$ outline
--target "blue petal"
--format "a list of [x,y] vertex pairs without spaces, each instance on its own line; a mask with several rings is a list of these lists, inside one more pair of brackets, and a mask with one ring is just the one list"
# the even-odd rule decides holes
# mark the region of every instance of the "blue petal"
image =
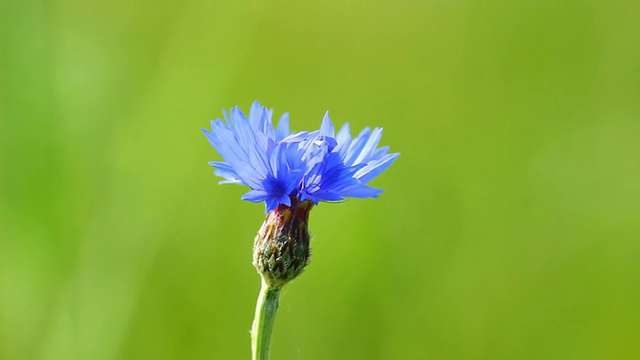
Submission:
[[256,190],[252,190],[242,195],[241,199],[244,200],[254,202],[261,202],[266,200],[271,196],[264,191]]
[[286,137],[290,135],[289,122],[289,115],[288,113],[284,113],[279,120],[277,127],[275,131],[275,137],[276,141],[280,141]]
[[354,164],[358,164],[364,162],[366,162],[369,158],[369,156],[376,148],[382,135],[382,128],[375,128],[370,135],[360,152],[357,158],[355,159]]
[[320,131],[320,135],[324,136],[333,137],[335,136],[335,132],[333,123],[331,121],[329,116],[329,112],[327,111],[324,116],[321,125]]
[[389,146],[384,146],[377,149],[371,154],[370,158],[373,159],[378,159],[382,157],[387,154],[389,149],[390,149]]
[[249,118],[251,126],[255,129],[260,129],[260,122],[262,119],[263,108],[260,103],[256,99],[252,104],[249,115]]
[[265,205],[265,213],[267,213],[277,208],[280,204],[284,204],[287,206],[291,206],[291,202],[288,196],[284,197],[285,196],[278,198],[273,197],[266,200]]
[[341,156],[343,160],[346,158],[346,154],[349,148],[351,141],[350,128],[348,123],[345,123],[338,133],[336,139],[337,145],[333,151],[338,152]]
[[369,137],[370,132],[370,128],[366,126],[357,137],[352,140],[346,153],[344,159],[345,164],[349,166],[354,164],[356,159],[360,154],[366,143]]
[[216,120],[211,122],[213,131],[202,129],[212,145],[235,171],[235,172],[244,183],[253,188],[259,187],[261,180],[267,174],[262,174],[249,164],[248,157],[245,151],[240,144],[236,141],[237,137],[229,128],[229,127],[220,120]]
[[219,176],[225,178],[225,180],[219,182],[219,184],[230,183],[242,184],[242,181],[238,174],[235,171],[232,166],[224,162],[220,162],[212,161],[208,163],[217,170],[213,173]]
[[397,158],[401,154],[397,153],[396,153],[386,155],[380,159],[372,162],[368,164],[364,167],[355,173],[355,177],[365,184],[371,180],[376,177],[389,167]]
[[360,198],[375,198],[379,196],[384,191],[380,189],[375,188],[359,184],[361,185],[356,185],[352,187],[347,188],[342,191],[343,196],[347,197]]

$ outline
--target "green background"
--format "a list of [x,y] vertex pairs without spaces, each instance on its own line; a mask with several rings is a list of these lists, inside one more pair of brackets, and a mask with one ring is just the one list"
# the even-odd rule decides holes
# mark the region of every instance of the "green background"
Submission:
[[260,281],[251,264],[252,241],[264,217],[263,206],[239,200],[246,187],[219,185],[206,161],[220,159],[199,130],[236,103],[247,111],[255,98],[279,114],[289,110],[294,130],[315,130],[328,109],[337,126],[349,121],[355,133],[365,126],[383,126],[382,143],[403,154],[394,165],[371,184],[387,190],[380,198],[319,205],[311,214],[313,259],[304,275],[285,288],[272,345],[272,359],[631,359],[640,352],[640,1],[472,1],[468,0],[287,2],[283,1],[18,1],[0,0],[0,359],[249,359],[249,332]]

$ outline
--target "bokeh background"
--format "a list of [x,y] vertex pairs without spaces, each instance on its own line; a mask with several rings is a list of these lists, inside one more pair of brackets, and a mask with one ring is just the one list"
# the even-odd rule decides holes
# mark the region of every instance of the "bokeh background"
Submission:
[[0,359],[249,359],[249,332],[260,281],[251,264],[252,240],[264,217],[263,206],[238,200],[246,188],[218,184],[207,161],[220,159],[200,131],[225,108],[239,105],[247,111],[255,98],[280,114],[289,110],[294,130],[316,129],[327,109],[338,126],[349,121],[355,133],[365,126],[384,126],[383,144],[403,154],[395,164],[372,184],[387,190],[380,198],[321,205],[311,212],[313,260],[304,275],[285,288],[273,338],[272,359],[633,359],[640,353],[640,1],[543,0],[539,1],[466,0],[289,2],[285,1],[36,1],[0,1]]

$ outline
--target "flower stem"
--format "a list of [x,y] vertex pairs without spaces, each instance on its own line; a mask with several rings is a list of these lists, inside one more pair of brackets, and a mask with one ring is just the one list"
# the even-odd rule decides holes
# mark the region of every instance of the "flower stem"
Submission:
[[279,301],[280,287],[274,287],[270,286],[263,280],[259,296],[257,301],[255,315],[251,331],[252,345],[252,360],[269,360],[270,341]]

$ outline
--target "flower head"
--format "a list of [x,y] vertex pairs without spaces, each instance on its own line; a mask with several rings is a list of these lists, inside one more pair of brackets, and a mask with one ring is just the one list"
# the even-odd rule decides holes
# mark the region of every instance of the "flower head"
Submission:
[[288,113],[283,114],[275,128],[272,119],[273,111],[254,101],[248,117],[237,107],[223,113],[226,121],[219,119],[211,121],[211,130],[202,129],[212,145],[225,160],[209,162],[217,170],[213,173],[225,179],[219,183],[231,183],[247,185],[252,189],[243,195],[242,199],[254,202],[266,202],[266,212],[277,209],[280,204],[290,206],[294,203],[308,200],[317,205],[321,201],[339,201],[349,197],[356,198],[376,197],[383,191],[366,185],[394,162],[400,153],[388,153],[389,147],[378,147],[382,132],[382,128],[364,128],[356,138],[351,137],[349,125],[345,124],[337,134],[327,112],[324,117],[319,130],[293,133],[289,130]]

